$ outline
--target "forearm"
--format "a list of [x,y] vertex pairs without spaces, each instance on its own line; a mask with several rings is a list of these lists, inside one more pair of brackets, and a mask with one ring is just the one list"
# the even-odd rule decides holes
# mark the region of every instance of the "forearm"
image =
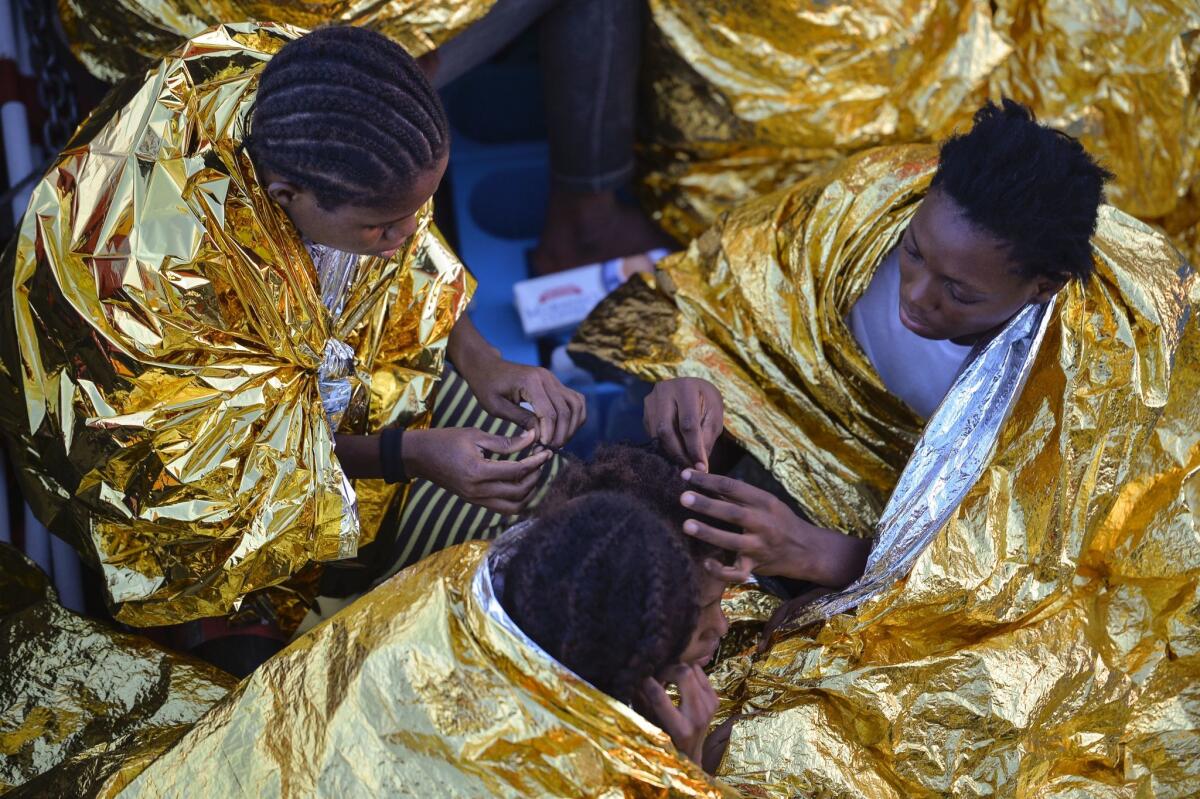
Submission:
[[[336,452],[338,460],[347,476],[352,479],[386,479],[383,455],[381,451],[381,435],[363,435],[337,434],[336,439]],[[438,444],[438,434],[436,430],[422,429],[405,430],[401,439],[399,456],[403,465],[404,479],[428,478],[431,463],[435,463],[441,453]]]
[[475,327],[467,314],[463,314],[456,323],[450,334],[447,345],[447,355],[457,370],[469,382],[476,369],[491,361],[500,358],[500,352],[486,341]]
[[380,452],[379,435],[364,435],[336,434],[336,456],[344,472],[350,479],[381,479],[383,474]]

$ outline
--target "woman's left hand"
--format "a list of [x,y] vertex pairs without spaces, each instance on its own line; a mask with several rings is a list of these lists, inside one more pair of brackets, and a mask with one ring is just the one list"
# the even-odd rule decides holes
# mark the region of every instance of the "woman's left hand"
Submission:
[[678,707],[669,698],[662,683],[653,678],[645,678],[642,687],[642,699],[655,715],[659,725],[668,733],[678,750],[699,765],[703,766],[703,750],[709,726],[719,705],[719,700],[707,676],[698,665],[680,665],[671,670],[668,679],[675,682],[679,689],[680,703]]
[[708,474],[697,470],[684,470],[683,477],[695,489],[683,493],[681,503],[693,511],[729,525],[740,532],[721,530],[697,519],[690,519],[684,523],[684,532],[717,547],[733,552],[737,556],[734,565],[725,566],[710,558],[705,560],[705,568],[712,575],[727,582],[744,582],[753,571],[766,576],[778,575],[811,582],[831,588],[839,588],[849,584],[863,573],[871,546],[867,541],[814,525],[800,518],[781,501],[767,492],[732,478]]
[[[506,361],[497,357],[490,361],[476,366],[472,373],[463,375],[482,406],[491,414],[515,423],[526,429],[537,429],[537,441],[548,448],[557,449],[563,446],[586,420],[586,403],[582,395],[566,387],[547,369]],[[532,410],[522,407],[520,403],[527,403]]]

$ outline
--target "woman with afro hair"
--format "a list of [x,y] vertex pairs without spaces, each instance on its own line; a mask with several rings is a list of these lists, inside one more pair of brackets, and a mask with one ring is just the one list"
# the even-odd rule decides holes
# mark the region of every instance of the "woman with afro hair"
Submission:
[[[1162,709],[1197,705],[1177,690],[1200,679],[1198,663],[1175,655],[1179,642],[1200,636],[1193,598],[1200,573],[1196,550],[1200,399],[1200,280],[1167,236],[1103,202],[1107,171],[1071,136],[1039,121],[1021,104],[1006,100],[977,109],[971,126],[942,143],[881,147],[857,153],[827,171],[731,210],[684,253],[662,262],[656,280],[631,282],[600,306],[581,329],[574,347],[658,383],[647,401],[648,426],[686,471],[683,505],[722,524],[689,519],[684,531],[737,556],[714,572],[731,581],[753,574],[788,596],[755,659],[722,687],[736,717],[717,773],[750,795],[910,796],[1188,794],[1196,778],[1194,745],[1178,746],[1179,727]],[[734,467],[708,456],[723,427],[747,457]]]

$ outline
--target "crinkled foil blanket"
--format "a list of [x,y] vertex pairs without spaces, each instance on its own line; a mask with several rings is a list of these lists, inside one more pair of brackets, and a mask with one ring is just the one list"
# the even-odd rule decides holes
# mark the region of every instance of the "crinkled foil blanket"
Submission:
[[442,551],[400,574],[298,640],[245,680],[164,754],[138,774],[127,767],[122,797],[330,797],[567,797],[592,796],[709,799],[734,795],[676,751],[665,733],[553,661],[512,624],[493,595],[485,558],[487,544],[475,543]]
[[[1197,717],[1200,712],[1200,544],[1196,529],[1200,350],[1188,311],[1200,300],[1196,282],[1151,233],[1123,215],[1106,210],[1102,278],[1089,292],[1069,292],[1048,321],[1033,369],[977,480],[902,578],[845,615],[779,637],[766,655],[748,660],[726,698],[751,715],[737,722],[721,773],[753,796],[1193,796],[1200,792]],[[1079,136],[1118,176],[1109,196],[1114,205],[1164,227],[1183,248],[1196,252],[1200,193],[1196,188],[1198,7],[1195,3],[996,2],[924,3],[654,2],[648,65],[645,196],[676,236],[695,236],[724,209],[837,166],[850,153],[881,143],[935,140],[964,125],[982,99],[1007,95],[1031,104],[1044,120]],[[849,527],[873,526],[919,434],[920,422],[881,398],[854,431],[864,446],[844,469],[859,470],[861,482],[843,481]],[[613,335],[631,345],[629,330],[661,332],[638,345],[666,356],[697,347],[686,370],[744,387],[780,371],[718,364],[730,340],[702,327],[675,330],[675,307],[647,300],[638,327],[614,327]],[[794,222],[798,211],[781,198],[742,225],[708,234],[728,263],[764,265],[778,240],[773,216]],[[907,218],[898,205],[868,248],[875,257],[889,246]],[[861,375],[854,355],[830,344],[818,330],[815,351]],[[847,390],[861,401],[882,393],[865,378]],[[114,26],[122,38],[145,25],[139,17]],[[771,426],[758,447],[781,460],[783,446],[769,447]],[[701,293],[683,307],[707,305]]]
[[642,140],[646,158],[643,197],[669,231],[684,241],[700,233],[723,210],[826,168],[849,154],[875,145],[936,141],[969,125],[971,113],[987,99],[1007,96],[1030,105],[1042,120],[1078,137],[1117,176],[1109,191],[1110,202],[1130,214],[1162,225],[1193,258],[1200,253],[1200,35],[1200,4],[1193,0],[866,0],[855,2],[797,0],[650,0],[652,15],[644,79]]
[[[650,0],[639,138],[645,153],[641,195],[667,230],[684,242],[701,232],[723,210],[824,169],[853,152],[877,145],[935,141],[968,125],[971,113],[985,100],[1008,96],[1030,105],[1044,121],[1080,138],[1116,175],[1109,200],[1124,211],[1162,226],[1195,261],[1200,252],[1200,35],[1200,2],[1193,0],[869,0],[846,2],[805,0]],[[60,10],[73,50],[96,74],[108,80],[131,73],[210,24],[257,17],[309,27],[327,21],[362,23],[389,34],[418,54],[429,50],[486,13],[490,2],[248,2],[244,0],[60,0]]]
[[288,24],[307,29],[329,24],[356,24],[376,29],[402,44],[414,57],[430,51],[484,15],[495,0],[236,0],[58,0],[59,12],[73,52],[95,76],[110,82],[140,73],[179,44],[216,24],[257,20]]
[[169,652],[143,638],[114,631],[105,624],[76,615],[60,606],[46,576],[29,560],[9,544],[0,544],[0,717],[0,793],[20,785],[6,797],[83,797],[117,789],[174,743],[210,707],[236,685],[236,679],[213,666]]
[[1200,340],[1200,281],[1166,237],[1111,206],[1102,208],[1095,243],[1096,277],[1063,289],[1053,306],[1023,312],[968,365],[924,430],[883,388],[843,322],[877,265],[898,239],[932,177],[937,150],[916,145],[865,151],[824,174],[732,210],[680,255],[662,261],[657,281],[632,282],[601,304],[581,329],[571,350],[655,380],[683,374],[710,379],[726,398],[727,429],[770,470],[817,522],[878,539],[862,581],[792,616],[762,654],[747,653],[721,664],[722,715],[739,715],[719,775],[749,795],[859,797],[1187,797],[1200,790]]
[[17,799],[49,797],[296,797],[301,796],[574,797],[583,795],[707,799],[736,795],[675,750],[668,736],[628,707],[604,695],[548,656],[511,621],[493,592],[488,543],[473,543],[441,552],[393,578],[329,621],[304,635],[236,687],[234,679],[216,668],[169,652],[138,636],[121,633],[59,607],[45,575],[10,545],[0,545],[0,708],[0,792]]

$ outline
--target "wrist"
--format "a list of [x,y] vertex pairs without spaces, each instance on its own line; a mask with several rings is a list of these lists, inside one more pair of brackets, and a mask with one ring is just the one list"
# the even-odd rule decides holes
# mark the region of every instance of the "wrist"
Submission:
[[404,444],[401,455],[403,469],[409,480],[418,479],[429,479],[431,474],[430,459],[436,451],[436,446],[431,446],[431,438],[436,439],[436,432],[430,429],[413,429],[405,431],[403,440]]
[[813,573],[808,579],[818,584],[829,588],[838,589],[845,587],[862,575],[870,549],[869,541],[853,537],[837,531],[814,527],[812,529],[812,555],[814,566]]
[[818,563],[818,553],[813,549],[808,526],[802,520],[796,519],[786,538],[786,544],[776,556],[770,572],[765,574],[810,582],[819,582],[818,577],[823,571],[823,563]]
[[838,542],[827,537],[832,532],[809,523],[794,515],[785,535],[769,563],[755,570],[767,576],[777,576],[828,586],[837,581],[838,563]]
[[486,375],[494,369],[503,360],[498,351],[490,348],[484,351],[474,350],[462,353],[456,358],[452,357],[452,362],[460,374],[478,394],[482,389],[476,389],[475,384],[482,379],[486,379]]
[[375,479],[382,475],[380,459],[379,435],[337,434],[335,438],[335,455],[347,477],[354,479]]

